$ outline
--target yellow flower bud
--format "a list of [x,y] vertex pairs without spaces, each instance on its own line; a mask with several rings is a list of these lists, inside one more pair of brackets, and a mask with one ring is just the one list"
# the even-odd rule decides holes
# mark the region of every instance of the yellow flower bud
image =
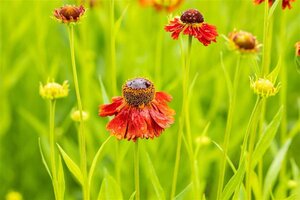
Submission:
[[43,98],[51,100],[61,98],[68,96],[69,88],[68,82],[66,81],[65,80],[61,86],[60,84],[53,82],[49,82],[45,85],[43,86],[41,82],[40,84],[40,88],[39,90],[40,94]]
[[295,180],[290,180],[287,182],[288,188],[293,189],[297,187],[298,186],[298,182]]
[[[71,113],[71,119],[74,121],[79,122],[80,120],[80,112],[81,111],[77,110]],[[87,112],[83,111],[82,112],[82,120],[85,121],[89,118],[89,116]]]
[[250,85],[252,89],[253,89],[255,93],[263,97],[265,97],[274,96],[279,90],[279,86],[275,87],[273,83],[269,80],[265,78],[259,78],[255,80],[254,81],[251,77],[250,79]]
[[12,192],[8,192],[6,196],[6,200],[23,200],[23,199],[22,195],[18,192],[14,191],[10,191]]

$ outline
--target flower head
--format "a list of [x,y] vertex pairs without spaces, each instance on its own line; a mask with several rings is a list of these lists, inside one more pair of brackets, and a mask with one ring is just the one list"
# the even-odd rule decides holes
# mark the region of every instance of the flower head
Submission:
[[[71,113],[71,118],[73,121],[80,122],[80,111],[78,110],[75,111]],[[82,112],[82,120],[85,121],[89,118],[89,116],[87,112],[83,111]]]
[[159,11],[164,10],[168,12],[171,12],[178,8],[181,4],[182,4],[183,0],[139,0],[140,4],[143,6],[153,6],[155,9]]
[[52,100],[65,97],[68,96],[69,88],[68,82],[66,81],[64,81],[62,85],[59,84],[55,82],[50,82],[48,81],[46,85],[42,85],[42,83],[40,83],[40,85],[39,92],[42,97],[46,99]]
[[242,53],[257,53],[259,50],[260,45],[259,44],[255,36],[248,32],[240,30],[241,31],[234,30],[233,32],[229,33],[229,39],[230,47],[235,50],[237,50]]
[[73,23],[77,23],[81,18],[84,14],[85,13],[85,9],[82,5],[78,6],[70,5],[66,5],[57,9],[55,9],[53,14],[56,19],[63,23],[68,24]]
[[194,37],[198,39],[202,44],[206,46],[210,44],[212,42],[216,42],[216,38],[218,35],[217,31],[215,26],[206,23],[202,14],[196,9],[190,9],[186,11],[180,16],[181,17],[177,16],[170,20],[169,24],[165,26],[165,30],[172,33],[172,35],[171,35],[173,39],[178,39],[179,36],[181,32],[185,35],[193,36]]
[[[286,9],[286,8],[290,9],[292,8],[291,3],[291,2],[295,2],[297,0],[282,0],[282,9]],[[263,0],[253,0],[255,4],[260,4],[265,1]],[[276,1],[274,0],[268,0],[270,6],[272,6],[272,4]]]
[[103,117],[115,115],[115,117],[106,126],[107,130],[109,131],[119,139],[124,139],[136,141],[139,138],[151,138],[158,137],[164,129],[169,127],[174,121],[175,111],[168,107],[167,103],[173,100],[171,96],[163,92],[156,92],[152,82],[144,78],[136,78],[127,81],[123,86],[122,91],[122,97],[112,97],[112,103],[99,106],[99,116]]
[[259,78],[255,80],[252,79],[254,78],[250,78],[250,85],[252,89],[253,89],[255,93],[263,97],[266,97],[273,96],[278,93],[279,89],[279,85],[278,85],[275,87],[273,82],[268,79],[264,78]]
[[299,57],[300,57],[300,41],[299,41],[295,44],[296,56]]

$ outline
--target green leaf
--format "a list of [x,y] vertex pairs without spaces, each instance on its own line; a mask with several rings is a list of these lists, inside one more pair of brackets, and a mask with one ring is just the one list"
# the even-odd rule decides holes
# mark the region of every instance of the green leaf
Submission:
[[102,200],[105,199],[109,200],[110,199],[117,200],[121,200],[123,199],[121,190],[118,184],[115,179],[111,176],[110,176],[108,172],[105,172],[105,174],[104,178],[102,182],[101,188],[98,196],[98,200]]
[[191,193],[192,187],[192,183],[191,183],[185,187],[174,199],[175,200],[182,200],[186,199],[187,196],[190,191]]
[[136,192],[135,190],[130,197],[129,200],[134,200]]
[[281,149],[280,149],[267,172],[265,179],[264,186],[264,194],[263,192],[264,199],[268,199],[268,198],[273,186],[274,186],[275,182],[281,168],[282,163],[285,157],[289,147],[291,143],[291,139],[290,139],[288,140],[287,140]]
[[226,185],[222,194],[222,200],[226,200],[230,198],[238,186],[242,185],[242,184],[245,172],[245,163],[244,158],[241,162],[241,164],[234,175],[232,177],[228,182]]
[[155,169],[152,163],[148,153],[146,152],[145,152],[147,163],[146,161],[147,165],[147,168],[150,168],[147,170],[149,173],[149,177],[151,181],[158,199],[162,200],[166,199],[165,196],[164,190],[163,189],[160,183],[156,173],[155,170]]
[[[236,169],[233,163],[227,154],[225,156],[227,161],[229,165],[233,171],[235,174],[237,170]],[[212,143],[216,145],[215,146],[222,152],[223,155],[224,153],[224,151],[222,147],[216,142],[212,140]]]
[[274,1],[269,11],[268,16],[268,20],[270,20],[273,15],[274,12],[280,0],[276,0],[275,3]]
[[105,104],[109,103],[109,99],[104,85],[102,79],[100,75],[99,76],[99,81],[101,89],[102,97],[104,105]]
[[257,143],[254,151],[252,157],[252,167],[253,169],[261,158],[262,158],[266,151],[270,146],[275,136],[281,121],[283,113],[283,107],[280,107],[279,110],[273,119],[269,124],[264,131],[264,132],[259,139]]
[[59,150],[63,158],[66,165],[71,173],[73,174],[80,184],[83,184],[83,177],[80,169],[76,164],[65,152],[59,145],[58,143],[57,145]]
[[39,149],[42,159],[42,161],[50,177],[52,180],[52,176],[47,163],[46,161],[42,150],[41,139],[40,138],[38,139]]
[[90,167],[88,181],[89,182],[89,186],[91,186],[92,179],[94,174],[94,171],[96,167],[96,165],[98,161],[99,157],[101,154],[101,153],[103,150],[107,142],[110,140],[111,136],[109,136],[102,144],[98,150],[92,162],[91,169]]
[[64,174],[62,162],[61,156],[59,156],[58,163],[59,161],[58,166],[58,187],[60,199],[64,199],[65,187],[65,183]]
[[276,66],[272,71],[271,73],[267,75],[267,77],[271,82],[275,83],[277,79],[279,73],[282,65],[282,60],[280,56],[278,62]]
[[295,200],[299,199],[299,195],[298,194],[294,194],[284,199],[285,200]]
[[129,5],[127,5],[123,11],[121,15],[117,20],[115,23],[115,36],[117,34],[121,25],[122,21],[123,20],[126,13],[128,9]]

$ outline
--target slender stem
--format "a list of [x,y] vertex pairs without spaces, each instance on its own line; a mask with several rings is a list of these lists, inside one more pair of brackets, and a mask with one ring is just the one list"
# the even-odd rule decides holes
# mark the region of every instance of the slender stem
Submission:
[[268,47],[268,43],[269,37],[268,39],[269,25],[268,15],[269,11],[269,6],[268,1],[265,1],[264,7],[265,5],[264,14],[264,24],[263,41],[263,49],[262,71],[262,75],[263,75],[267,74],[269,70],[269,66],[268,61],[269,63]]
[[[157,31],[156,52],[155,50],[155,76],[156,84],[164,84],[160,82],[162,81],[161,76],[162,55],[163,43],[163,35],[164,31],[162,29],[158,28]],[[163,22],[163,20],[158,20],[159,22]],[[159,16],[161,16],[160,14]],[[161,25],[162,27],[162,24]],[[159,85],[158,86],[159,88]]]
[[80,113],[79,132],[79,141],[80,161],[81,170],[83,177],[83,185],[82,185],[84,200],[89,200],[89,189],[87,177],[87,169],[86,148],[86,141],[84,131],[84,126],[83,122],[82,113],[83,110],[79,87],[78,80],[76,65],[75,58],[74,37],[74,29],[73,25],[70,25],[69,28],[70,49],[72,63],[72,67],[74,83],[77,100],[78,108]]
[[50,100],[50,115],[49,122],[50,130],[49,137],[50,149],[50,153],[51,167],[52,181],[55,197],[55,199],[59,199],[58,188],[57,173],[56,164],[56,160],[55,141],[55,135],[54,131],[55,127],[55,107],[56,101],[54,100]]
[[236,67],[233,84],[233,89],[229,98],[229,108],[226,126],[224,139],[223,150],[223,156],[221,162],[221,168],[218,185],[217,199],[221,199],[224,181],[226,168],[226,156],[228,152],[228,149],[230,137],[233,121],[233,117],[235,106],[236,100],[236,96],[238,84],[240,73],[240,66],[241,54],[238,54],[237,64]]
[[[181,48],[182,64],[183,68],[182,71],[183,75],[182,84],[182,92],[183,96],[182,105],[182,109],[180,119],[179,130],[178,134],[177,145],[175,163],[173,177],[172,183],[171,196],[170,198],[172,199],[175,197],[177,180],[181,153],[182,136],[183,132],[184,125],[185,125],[190,122],[188,120],[187,122],[188,108],[188,92],[189,74],[190,62],[190,58],[192,43],[192,38],[193,37],[189,36],[188,43],[188,49],[185,58],[185,53],[182,42],[181,43]],[[192,148],[190,144],[191,144],[191,136],[190,131],[188,135],[189,148]],[[194,165],[191,165],[192,171],[192,175],[194,171]],[[192,155],[190,159],[191,161],[192,159]]]
[[134,164],[135,168],[134,166],[135,172],[134,170],[135,178],[135,188],[136,192],[135,197],[136,200],[140,200],[140,196],[139,179],[139,150],[138,139],[135,143],[134,158]]
[[110,65],[111,71],[111,83],[113,94],[114,95],[116,95],[117,91],[117,85],[116,62],[115,58],[116,60],[115,38],[115,27],[114,10],[114,0],[110,0],[110,61],[111,67]]

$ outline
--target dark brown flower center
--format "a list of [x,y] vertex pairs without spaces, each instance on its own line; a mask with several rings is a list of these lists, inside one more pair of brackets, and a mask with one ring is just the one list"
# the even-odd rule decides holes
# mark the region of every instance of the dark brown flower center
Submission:
[[81,9],[75,6],[67,5],[65,6],[60,10],[60,14],[66,18],[67,20],[74,19],[78,19],[76,18],[80,17],[81,10],[79,10]]
[[181,15],[181,17],[180,18],[182,22],[187,23],[200,23],[204,22],[204,20],[203,16],[198,10],[194,9],[190,9],[186,11]]
[[132,106],[138,107],[140,106],[149,104],[153,99],[155,94],[155,90],[154,86],[152,82],[146,79],[142,78],[137,78],[129,80],[123,85],[123,96],[128,104]]
[[256,41],[255,37],[251,34],[246,32],[240,32],[236,34],[233,38],[234,43],[240,48],[248,50],[254,49],[256,45]]

